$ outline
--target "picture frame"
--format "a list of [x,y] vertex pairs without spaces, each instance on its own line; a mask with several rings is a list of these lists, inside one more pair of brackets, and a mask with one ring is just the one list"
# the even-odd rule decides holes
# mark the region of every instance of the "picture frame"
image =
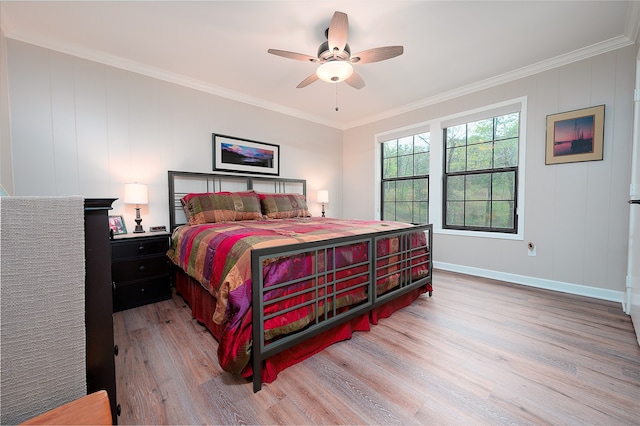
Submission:
[[279,169],[280,149],[278,145],[214,133],[212,135],[213,170],[218,171],[235,172],[279,176]]
[[113,233],[113,235],[120,235],[127,234],[127,231],[123,216],[121,215],[117,215],[111,216],[110,214],[109,219],[109,225],[110,229]]
[[554,164],[603,160],[604,123],[605,109],[605,104],[593,107],[560,113],[547,116],[546,131],[546,147],[545,164],[549,165]]

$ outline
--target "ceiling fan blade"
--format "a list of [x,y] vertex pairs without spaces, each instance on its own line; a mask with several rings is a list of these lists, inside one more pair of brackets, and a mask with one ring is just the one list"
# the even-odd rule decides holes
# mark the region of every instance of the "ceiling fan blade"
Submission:
[[344,49],[347,42],[349,26],[347,14],[342,12],[336,11],[333,16],[329,26],[327,38],[330,50],[333,54],[341,53]]
[[318,59],[319,58],[303,54],[288,51],[273,49],[268,49],[268,53],[287,58],[297,60],[311,62],[318,62]]
[[351,63],[369,63],[381,61],[393,58],[399,56],[403,54],[403,46],[388,46],[384,47],[380,47],[367,50],[361,52],[355,55],[351,55]]
[[365,84],[361,76],[354,71],[351,75],[350,77],[345,80],[344,81],[351,86],[357,89],[362,89],[365,85]]
[[318,77],[316,73],[314,73],[308,77],[300,83],[298,84],[297,88],[303,88],[318,80]]

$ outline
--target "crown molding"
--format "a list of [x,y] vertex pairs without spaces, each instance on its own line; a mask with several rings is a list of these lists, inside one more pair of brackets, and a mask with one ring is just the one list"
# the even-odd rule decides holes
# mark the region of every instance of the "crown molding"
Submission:
[[190,78],[155,67],[89,49],[84,49],[44,39],[27,34],[22,34],[16,31],[5,31],[6,38],[38,46],[47,49],[124,70],[172,83],[239,102],[313,122],[330,127],[340,129],[339,123],[323,120],[315,116],[278,104],[272,103],[218,86],[195,79]]
[[632,38],[626,35],[615,38],[547,60],[477,82],[403,106],[399,108],[393,109],[357,122],[350,123],[346,129],[357,127],[413,111],[422,108],[503,84],[576,62],[635,44],[636,30]]

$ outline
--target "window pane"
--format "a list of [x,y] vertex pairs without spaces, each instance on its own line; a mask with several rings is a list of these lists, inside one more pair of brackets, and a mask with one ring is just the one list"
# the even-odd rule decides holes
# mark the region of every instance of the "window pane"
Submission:
[[414,204],[414,214],[413,218],[412,223],[428,223],[428,202],[418,202]]
[[474,170],[484,170],[492,168],[493,147],[491,143],[484,143],[482,144],[470,145],[467,150],[468,159],[467,160],[467,169],[465,169],[469,171]]
[[492,204],[493,215],[493,220],[492,227],[497,228],[511,228],[514,226],[515,214],[513,206],[515,204],[511,201],[494,201]]
[[446,129],[446,148],[452,148],[466,145],[466,125],[463,124],[458,126],[450,127]]
[[396,182],[385,182],[383,186],[383,191],[382,198],[383,196],[383,201],[395,201],[396,197]]
[[406,137],[404,138],[398,139],[398,154],[399,156],[404,155],[412,155],[413,153],[413,138],[411,135],[410,137]]
[[460,148],[453,148],[447,149],[447,154],[446,165],[447,165],[446,172],[457,172],[466,170],[466,147],[462,147]]
[[413,180],[406,180],[404,181],[397,181],[397,190],[396,199],[399,201],[413,201]]
[[383,160],[383,179],[386,179],[393,178],[397,177],[397,157],[390,157],[392,158],[387,158]]
[[490,221],[491,215],[491,203],[488,201],[467,201],[465,204],[465,225],[473,227],[490,227],[491,223]]
[[460,201],[464,200],[465,176],[451,176],[447,178],[447,200],[452,201]]
[[467,144],[471,145],[472,144],[489,141],[493,141],[493,119],[487,119],[467,124]]
[[500,117],[496,117],[496,134],[495,136],[496,140],[510,138],[517,138],[519,135],[519,113],[513,113]]
[[386,158],[393,157],[397,156],[397,140],[391,140],[393,141],[388,141],[383,143],[383,158]]
[[398,172],[397,177],[408,177],[414,175],[413,166],[413,156],[402,156],[397,158],[398,160]]
[[494,157],[494,167],[498,168],[507,167],[513,167],[517,166],[518,160],[518,139],[507,139],[495,142]]
[[414,136],[414,152],[419,153],[430,152],[430,133],[424,133],[419,135]]
[[414,167],[415,175],[425,175],[429,174],[429,170],[430,152],[425,152],[427,153],[422,153],[414,155]]
[[491,174],[480,174],[478,175],[468,175],[466,178],[466,183],[465,188],[466,192],[465,196],[465,200],[490,200],[491,191]]
[[412,223],[412,202],[396,202],[396,216],[395,220],[402,222]]
[[446,221],[446,225],[455,226],[464,226],[464,202],[452,201],[447,201]]
[[418,201],[428,201],[428,179],[417,179],[412,182],[414,182],[413,190],[414,190],[413,200]]
[[515,172],[506,172],[504,173],[496,173],[493,175],[492,194],[492,200],[515,200]]
[[395,202],[384,202],[383,205],[383,217],[387,220],[395,220]]

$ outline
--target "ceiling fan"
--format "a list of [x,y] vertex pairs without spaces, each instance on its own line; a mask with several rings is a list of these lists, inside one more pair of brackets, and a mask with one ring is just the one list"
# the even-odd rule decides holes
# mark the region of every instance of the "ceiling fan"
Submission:
[[320,79],[327,82],[336,83],[343,81],[358,90],[366,86],[360,75],[353,70],[352,64],[363,64],[387,60],[403,54],[403,46],[388,46],[369,49],[351,56],[351,50],[347,42],[349,28],[347,13],[336,11],[333,15],[329,27],[324,33],[328,40],[320,45],[316,57],[288,51],[273,49],[268,49],[268,53],[291,59],[320,64],[315,73],[311,75],[298,84],[297,88],[303,88]]

